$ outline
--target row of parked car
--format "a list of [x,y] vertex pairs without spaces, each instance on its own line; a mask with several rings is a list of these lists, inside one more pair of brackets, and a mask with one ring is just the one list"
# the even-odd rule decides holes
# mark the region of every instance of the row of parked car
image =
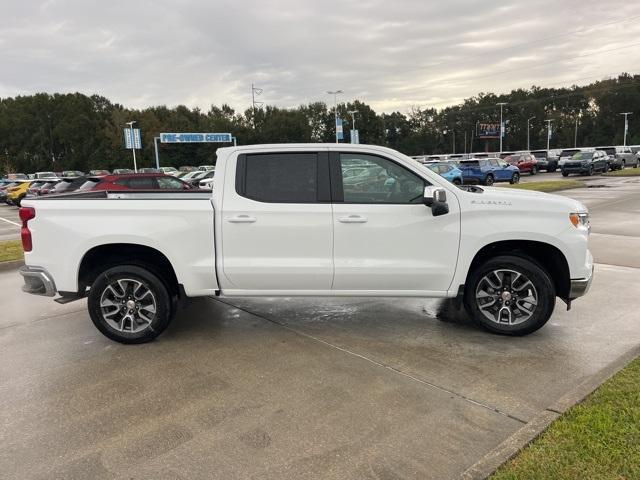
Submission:
[[540,150],[496,153],[486,152],[467,154],[433,155],[412,157],[417,161],[456,184],[480,183],[486,185],[491,185],[496,182],[518,183],[523,172],[534,175],[542,171],[553,172],[559,169],[564,177],[571,174],[590,175],[600,172],[623,169],[627,167],[638,168],[640,161],[640,147],[634,151],[632,146],[604,146],[600,147],[572,148],[560,150]]
[[212,166],[206,169],[180,172],[176,170],[175,174],[160,173],[157,169],[150,173],[141,169],[137,173],[116,171],[112,173],[105,170],[91,171],[86,175],[82,172],[76,172],[64,171],[59,176],[54,172],[37,172],[30,177],[24,174],[10,174],[0,181],[0,201],[13,205],[20,206],[22,199],[31,197],[76,192],[103,191],[150,190],[175,191],[182,191],[200,188],[205,189],[211,189],[215,170]]

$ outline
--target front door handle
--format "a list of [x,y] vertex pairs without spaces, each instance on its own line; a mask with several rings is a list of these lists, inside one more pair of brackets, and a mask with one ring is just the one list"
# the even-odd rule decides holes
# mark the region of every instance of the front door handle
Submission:
[[256,222],[256,218],[251,216],[242,214],[243,215],[238,215],[231,217],[227,217],[226,220],[231,223],[252,223]]
[[340,217],[339,216],[338,221],[342,223],[365,223],[367,222],[367,218],[363,216],[359,215],[349,215],[347,216]]

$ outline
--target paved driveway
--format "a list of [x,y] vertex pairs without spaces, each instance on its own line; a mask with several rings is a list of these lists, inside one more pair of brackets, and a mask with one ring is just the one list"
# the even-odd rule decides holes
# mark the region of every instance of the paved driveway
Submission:
[[[47,299],[21,295],[16,273],[0,273],[3,314],[0,321],[0,423],[0,470],[5,478],[154,478],[161,479],[306,478],[433,479],[455,478],[544,415],[562,411],[562,398],[636,349],[640,342],[635,299],[640,296],[639,268],[626,266],[623,255],[612,265],[604,263],[608,249],[595,245],[596,275],[591,292],[568,312],[560,302],[548,326],[525,338],[506,338],[479,331],[444,301],[369,299],[278,299],[219,301],[210,298],[193,301],[159,340],[143,346],[124,346],[107,341],[90,324],[83,301],[60,306]],[[635,262],[632,242],[637,240],[637,231],[612,220],[622,207],[640,223],[640,187],[618,183],[587,198],[594,213],[594,232],[615,237],[630,253],[625,257]],[[590,195],[587,189],[566,194]]]

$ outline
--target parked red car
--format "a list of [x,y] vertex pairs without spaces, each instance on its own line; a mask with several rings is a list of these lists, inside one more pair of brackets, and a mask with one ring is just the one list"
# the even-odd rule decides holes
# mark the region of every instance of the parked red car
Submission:
[[518,154],[513,154],[506,157],[505,160],[507,162],[511,165],[518,167],[521,173],[525,173],[529,172],[531,175],[535,175],[539,170],[537,158],[533,154],[527,153],[516,153]]
[[192,189],[193,187],[187,183],[170,175],[160,174],[124,174],[120,175],[109,175],[92,177],[88,177],[85,182],[79,187],[77,191],[87,191],[106,190],[111,191],[134,190],[160,190],[179,191]]

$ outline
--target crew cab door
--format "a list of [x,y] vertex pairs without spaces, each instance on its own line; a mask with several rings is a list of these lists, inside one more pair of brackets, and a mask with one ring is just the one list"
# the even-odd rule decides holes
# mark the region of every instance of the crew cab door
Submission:
[[240,290],[255,294],[283,291],[330,291],[333,274],[333,231],[329,184],[328,153],[319,151],[281,151],[272,153],[240,154],[234,168],[231,164],[225,175],[221,224],[222,244],[222,274],[229,284],[224,292],[230,294],[241,294]]
[[[430,208],[423,205],[423,193],[426,182],[420,175],[390,158],[362,153],[346,153],[331,152],[331,182],[333,202],[334,246],[334,291],[375,291],[401,294],[402,291],[444,292],[449,289],[455,270],[458,252],[460,228],[459,207],[455,198],[449,198],[450,213],[435,218]],[[350,176],[344,175],[354,165],[367,168],[370,175]]]

